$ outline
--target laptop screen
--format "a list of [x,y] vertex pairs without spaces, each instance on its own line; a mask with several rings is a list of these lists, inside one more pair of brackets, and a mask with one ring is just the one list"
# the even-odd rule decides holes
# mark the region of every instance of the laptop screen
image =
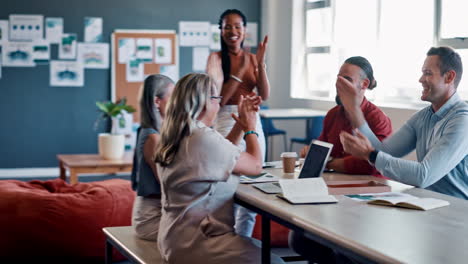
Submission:
[[333,146],[332,144],[316,140],[313,140],[310,146],[305,160],[298,178],[311,178],[320,177],[324,169],[332,148]]

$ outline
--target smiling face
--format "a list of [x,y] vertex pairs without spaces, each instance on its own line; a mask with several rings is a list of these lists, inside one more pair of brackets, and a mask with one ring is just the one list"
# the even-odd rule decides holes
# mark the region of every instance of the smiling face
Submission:
[[445,80],[446,74],[441,74],[439,66],[439,56],[435,55],[433,56],[428,56],[426,59],[422,68],[422,75],[419,80],[423,87],[421,96],[421,100],[430,102],[437,105],[439,101],[443,101],[447,96],[448,89]]
[[236,14],[229,14],[224,17],[222,24],[221,31],[221,35],[224,41],[229,49],[238,49],[241,47],[241,43],[244,41],[245,35],[245,29],[242,17]]
[[163,118],[165,117],[165,113],[166,107],[170,97],[171,96],[175,86],[173,85],[175,84],[169,83],[167,87],[166,94],[161,98],[155,97],[155,104],[156,106],[159,110],[161,117]]
[[[359,89],[359,93],[362,98],[364,97],[364,94],[369,85],[369,79],[365,78],[362,69],[358,66],[352,64],[344,63],[341,67],[338,76],[340,76],[346,79],[352,83],[353,85]],[[340,104],[341,106],[341,101],[337,94],[335,100],[339,106]]]

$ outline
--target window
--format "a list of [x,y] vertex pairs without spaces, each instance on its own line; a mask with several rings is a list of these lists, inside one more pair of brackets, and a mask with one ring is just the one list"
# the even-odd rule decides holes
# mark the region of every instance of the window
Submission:
[[[299,95],[304,98],[333,100],[336,94],[335,87],[336,76],[342,63],[346,58],[357,55],[366,57],[372,64],[378,84],[375,90],[365,93],[368,98],[379,103],[402,103],[406,104],[420,103],[421,86],[418,80],[421,75],[421,68],[428,49],[432,46],[448,45],[456,49],[465,65],[468,65],[468,19],[462,19],[468,9],[468,1],[455,0],[309,0],[305,4],[305,19],[306,65],[307,83],[305,88],[294,86],[302,92],[292,91],[292,95]],[[468,99],[468,76],[465,76],[457,89],[464,99]]]

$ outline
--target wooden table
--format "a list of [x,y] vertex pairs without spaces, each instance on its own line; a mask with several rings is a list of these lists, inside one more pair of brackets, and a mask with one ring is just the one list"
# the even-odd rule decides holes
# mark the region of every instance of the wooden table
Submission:
[[126,152],[121,160],[106,160],[102,158],[97,154],[80,154],[64,155],[60,154],[56,156],[59,161],[60,173],[60,179],[66,180],[66,169],[70,170],[70,183],[74,184],[78,182],[78,174],[83,173],[106,173],[131,172],[132,168],[133,160],[133,152]]
[[[436,263],[464,263],[468,258],[467,242],[468,228],[466,221],[468,217],[468,201],[423,189],[417,188],[391,181],[369,176],[359,176],[327,173],[323,176],[325,181],[370,179],[384,182],[391,186],[393,191],[401,191],[419,197],[431,197],[445,200],[450,202],[449,206],[426,211],[422,211],[392,207],[372,205],[356,201],[342,195],[335,196],[340,201],[336,204],[310,205],[292,205],[273,195],[266,194],[247,184],[240,184],[236,192],[235,202],[262,215],[262,263],[269,263],[270,250],[269,245],[269,235],[270,219],[299,232],[303,232],[309,238],[339,251],[364,263],[413,263],[417,264]],[[280,169],[269,169],[266,171],[284,178]]]

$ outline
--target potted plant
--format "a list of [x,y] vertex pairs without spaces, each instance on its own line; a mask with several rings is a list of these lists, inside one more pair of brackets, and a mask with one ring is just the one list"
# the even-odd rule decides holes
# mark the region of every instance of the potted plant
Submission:
[[96,121],[95,126],[96,129],[100,121],[106,119],[111,121],[111,133],[100,133],[98,136],[98,144],[99,154],[102,158],[110,160],[120,159],[124,156],[125,142],[125,135],[118,132],[120,128],[124,128],[126,122],[124,116],[124,112],[131,113],[136,112],[135,108],[131,106],[126,104],[126,98],[123,98],[114,103],[112,102],[95,102],[98,109],[101,114]]

